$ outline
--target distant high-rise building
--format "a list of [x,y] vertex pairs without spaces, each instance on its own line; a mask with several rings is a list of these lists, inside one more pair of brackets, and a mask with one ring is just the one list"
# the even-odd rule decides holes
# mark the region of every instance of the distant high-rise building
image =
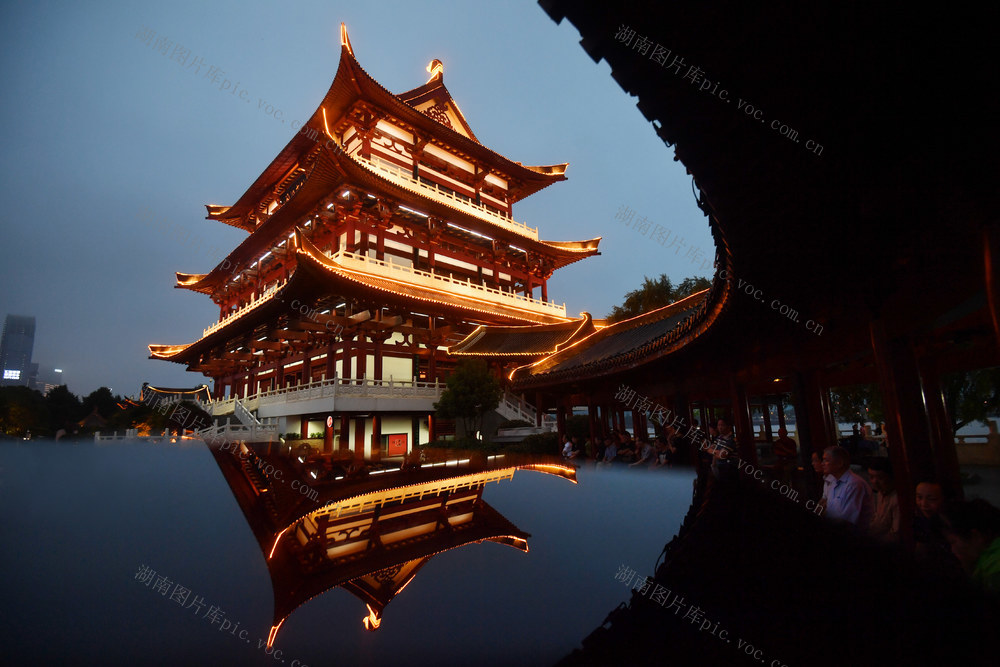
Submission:
[[28,316],[7,315],[0,344],[0,369],[2,373],[0,380],[0,386],[9,386],[14,385],[33,386],[38,366],[31,362],[35,329],[35,317]]
[[62,369],[54,368],[50,366],[39,364],[34,364],[37,368],[37,376],[33,388],[45,395],[47,395],[54,388],[60,385],[66,384]]

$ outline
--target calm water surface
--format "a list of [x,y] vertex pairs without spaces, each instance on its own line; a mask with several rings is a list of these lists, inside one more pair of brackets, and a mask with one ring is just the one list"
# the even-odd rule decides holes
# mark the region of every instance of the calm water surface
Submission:
[[[0,555],[3,652],[0,663],[20,665],[63,664],[262,665],[401,664],[550,664],[577,646],[630,591],[613,577],[623,564],[649,574],[664,543],[675,533],[690,503],[693,474],[687,471],[654,472],[580,469],[577,483],[522,469],[511,480],[487,485],[482,499],[530,536],[528,553],[490,542],[459,547],[434,556],[385,610],[379,631],[364,630],[365,604],[340,587],[308,600],[285,620],[270,655],[264,651],[274,612],[271,580],[260,546],[210,450],[198,440],[178,445],[133,442],[107,445],[34,442],[0,444]],[[162,593],[136,579],[143,567],[161,577]]]

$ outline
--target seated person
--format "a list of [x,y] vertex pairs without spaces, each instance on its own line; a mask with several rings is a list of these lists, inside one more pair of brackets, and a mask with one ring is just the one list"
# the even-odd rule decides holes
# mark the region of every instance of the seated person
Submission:
[[594,459],[598,462],[602,462],[605,457],[607,445],[607,440],[599,437],[595,439],[594,452]]
[[671,453],[670,459],[672,467],[680,465],[685,466],[693,464],[695,456],[692,449],[692,441],[686,436],[676,433],[673,437],[668,439],[668,448]]
[[654,440],[655,457],[653,467],[669,467],[670,463],[670,451],[668,447],[666,439],[662,436],[657,436]]
[[609,464],[613,462],[617,459],[618,451],[617,445],[613,437],[610,437],[605,440],[604,456],[601,462],[604,464]]
[[580,440],[578,436],[573,436],[570,441],[570,450],[569,455],[565,458],[572,459],[582,458],[584,455],[583,449],[580,443]]
[[714,476],[718,479],[735,479],[738,468],[737,462],[738,458],[734,431],[728,419],[720,418],[717,423],[717,430],[718,436],[709,449],[713,456],[712,469]]
[[871,525],[868,533],[877,540],[884,543],[894,543],[899,541],[899,527],[900,515],[897,494],[889,460],[884,458],[875,458],[870,461],[868,468],[868,476],[875,494],[875,510]]
[[792,473],[796,466],[797,462],[797,446],[795,441],[788,437],[787,429],[781,427],[778,431],[778,437],[773,444],[773,452],[776,458],[775,465],[775,472],[777,479],[786,483],[790,482]]
[[634,443],[627,432],[624,432],[619,435],[618,456],[619,460],[631,463],[635,460],[637,451]]
[[917,484],[915,491],[915,499],[916,509],[914,514],[913,527],[915,546],[915,557],[923,563],[949,575],[961,575],[960,564],[952,552],[950,543],[944,534],[944,524],[940,513],[944,503],[943,486],[935,480],[925,479]]
[[845,448],[837,446],[825,448],[823,454],[824,482],[825,518],[842,521],[855,525],[860,531],[867,531],[871,522],[874,508],[871,488],[865,480],[850,469],[850,456]]
[[974,581],[990,592],[1000,593],[1000,511],[985,500],[976,499],[971,501],[953,503],[947,506],[942,515],[944,531],[954,555]]
[[630,467],[649,465],[654,461],[654,449],[650,443],[643,439],[637,440],[636,447],[637,451],[636,460],[630,464]]
[[570,437],[567,435],[564,436],[564,441],[561,447],[561,453],[564,458],[569,458],[572,451],[572,443]]

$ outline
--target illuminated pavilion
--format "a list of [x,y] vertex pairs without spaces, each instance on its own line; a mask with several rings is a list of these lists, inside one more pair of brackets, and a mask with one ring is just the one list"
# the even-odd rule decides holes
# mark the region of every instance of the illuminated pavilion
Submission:
[[209,219],[246,231],[247,237],[212,270],[203,274],[178,273],[176,287],[208,295],[219,308],[219,317],[196,341],[181,345],[149,345],[151,358],[179,363],[213,380],[213,416],[232,415],[245,423],[263,419],[275,422],[279,431],[308,435],[322,430],[328,451],[335,436],[340,449],[352,448],[358,457],[377,458],[386,453],[403,455],[413,443],[430,441],[443,432],[433,423],[433,406],[455,361],[446,351],[485,324],[506,327],[545,325],[565,338],[591,323],[566,316],[566,306],[549,301],[548,280],[556,269],[598,253],[599,239],[567,242],[541,241],[538,230],[514,219],[512,204],[564,178],[567,165],[527,166],[504,157],[481,144],[443,82],[443,64],[436,59],[427,67],[431,77],[421,86],[395,96],[362,69],[342,25],[340,64],[332,84],[312,116],[233,206],[207,206]]

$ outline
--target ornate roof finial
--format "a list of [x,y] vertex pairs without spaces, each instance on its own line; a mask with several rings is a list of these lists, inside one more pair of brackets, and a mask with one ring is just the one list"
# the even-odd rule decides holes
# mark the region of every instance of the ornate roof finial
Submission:
[[428,83],[443,76],[444,66],[442,62],[438,59],[434,59],[427,65],[426,69],[432,76],[428,79]]
[[351,46],[349,38],[346,27],[347,24],[341,23],[340,34],[340,39],[342,47],[346,48],[349,53],[353,56],[353,50]]

